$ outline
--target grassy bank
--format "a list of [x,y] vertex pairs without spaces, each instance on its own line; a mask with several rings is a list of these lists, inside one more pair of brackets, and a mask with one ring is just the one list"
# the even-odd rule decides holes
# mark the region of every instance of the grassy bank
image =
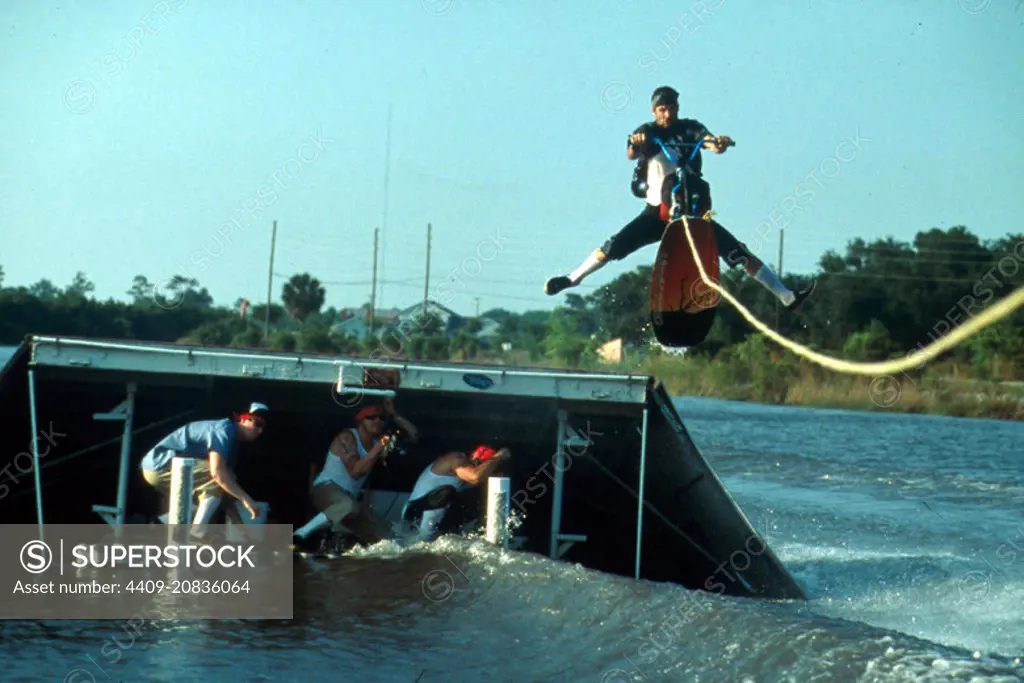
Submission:
[[[1024,420],[1024,386],[1015,368],[1001,368],[1000,381],[975,377],[976,370],[952,363],[930,364],[921,371],[882,377],[864,377],[834,373],[780,351],[759,339],[753,339],[713,358],[676,356],[653,352],[642,355],[633,354],[618,364],[608,364],[585,356],[575,368],[583,369],[651,374],[659,378],[671,394],[679,396],[696,396],[779,405],[788,405],[1015,420]],[[508,354],[491,361],[514,365],[566,368],[567,364],[545,359],[539,362],[520,355]]]
[[646,362],[648,372],[660,378],[672,394],[708,397],[783,405],[791,405],[1018,420],[1024,420],[1024,385],[958,379],[953,368],[940,366],[915,376],[901,375],[875,378],[835,374],[804,364],[745,367],[734,362],[719,362],[700,359],[668,359]]

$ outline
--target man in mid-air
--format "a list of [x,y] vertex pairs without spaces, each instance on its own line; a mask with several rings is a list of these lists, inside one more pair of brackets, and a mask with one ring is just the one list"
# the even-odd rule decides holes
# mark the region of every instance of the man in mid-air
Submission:
[[[576,285],[610,261],[620,260],[645,246],[659,242],[671,218],[669,212],[673,202],[672,190],[676,183],[676,171],[683,167],[686,179],[686,206],[696,205],[697,209],[693,215],[702,216],[711,209],[710,187],[702,176],[702,160],[700,150],[692,156],[694,144],[720,155],[735,143],[727,136],[713,136],[700,121],[678,118],[678,91],[664,85],[653,92],[651,103],[655,120],[641,125],[628,137],[626,158],[637,161],[632,184],[633,194],[646,200],[643,211],[597,249],[571,274],[552,277],[545,283],[545,293],[553,295]],[[793,293],[782,283],[774,272],[717,222],[711,220],[720,253],[729,266],[743,265],[751,276],[772,293],[789,310],[795,310],[814,290],[815,282],[801,292]],[[658,145],[654,138],[659,138],[665,149]]]

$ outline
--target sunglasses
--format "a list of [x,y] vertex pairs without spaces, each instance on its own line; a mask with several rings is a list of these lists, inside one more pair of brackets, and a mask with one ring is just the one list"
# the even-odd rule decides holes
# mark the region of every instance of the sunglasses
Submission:
[[374,414],[366,416],[363,420],[376,420],[378,421],[383,419],[383,415],[379,414]]

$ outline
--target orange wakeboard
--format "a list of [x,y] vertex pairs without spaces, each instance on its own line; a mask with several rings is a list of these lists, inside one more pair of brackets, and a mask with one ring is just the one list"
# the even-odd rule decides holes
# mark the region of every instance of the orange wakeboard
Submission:
[[[680,314],[696,314],[716,308],[721,298],[720,294],[705,283],[695,262],[681,219],[668,224],[662,238],[652,273],[649,294],[649,305],[656,328],[665,317],[678,318]],[[719,250],[711,222],[698,218],[688,218],[689,229],[706,274],[716,284],[720,283]]]

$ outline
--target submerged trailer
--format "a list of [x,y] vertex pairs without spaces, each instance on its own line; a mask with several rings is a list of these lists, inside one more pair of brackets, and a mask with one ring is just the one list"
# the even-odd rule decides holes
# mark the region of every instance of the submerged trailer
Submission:
[[[515,548],[617,574],[743,596],[776,599],[803,599],[802,589],[748,521],[692,441],[662,384],[648,375],[568,371],[489,365],[396,360],[133,341],[29,336],[0,371],[0,428],[5,436],[1,465],[7,464],[0,492],[0,519],[7,523],[58,523],[146,523],[162,512],[137,467],[144,453],[167,433],[188,421],[225,417],[257,400],[270,406],[271,418],[260,440],[240,445],[238,480],[255,498],[269,504],[269,521],[300,526],[312,514],[308,493],[311,474],[322,466],[331,440],[366,402],[393,395],[398,411],[420,429],[421,441],[374,469],[365,496],[380,516],[395,520],[420,471],[439,454],[485,443],[509,447],[514,455],[496,474],[510,478]],[[486,485],[472,492],[482,509]]]

